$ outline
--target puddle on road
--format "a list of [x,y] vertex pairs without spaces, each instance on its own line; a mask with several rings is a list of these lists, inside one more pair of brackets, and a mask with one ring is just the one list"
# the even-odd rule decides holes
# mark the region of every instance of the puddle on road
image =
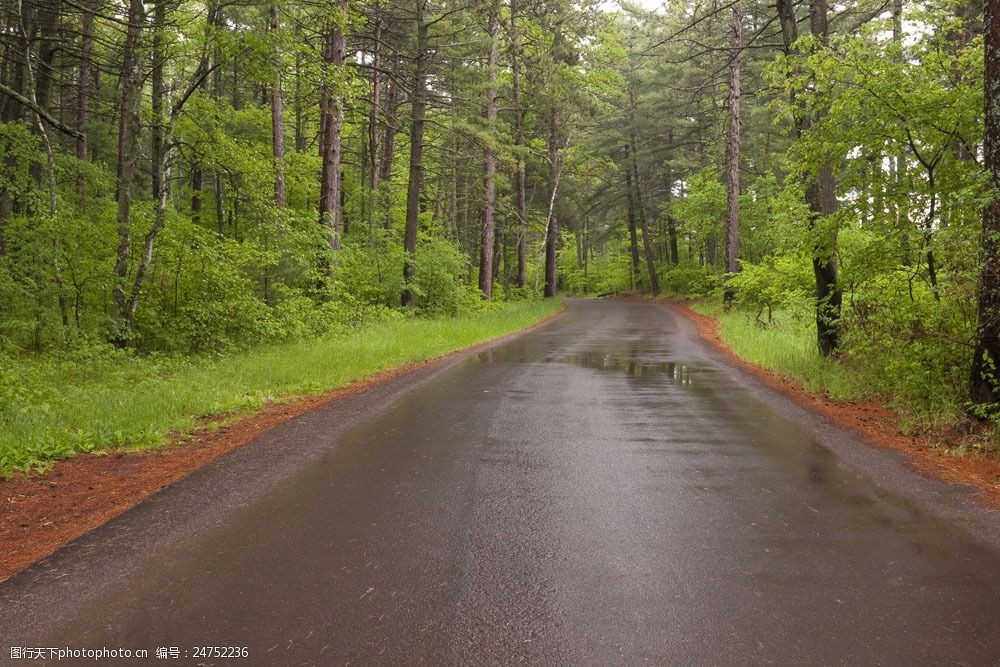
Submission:
[[676,383],[684,385],[693,385],[692,370],[688,365],[671,362],[650,362],[641,360],[625,358],[596,351],[587,351],[557,358],[559,362],[577,365],[587,368],[622,372],[631,377],[664,376]]

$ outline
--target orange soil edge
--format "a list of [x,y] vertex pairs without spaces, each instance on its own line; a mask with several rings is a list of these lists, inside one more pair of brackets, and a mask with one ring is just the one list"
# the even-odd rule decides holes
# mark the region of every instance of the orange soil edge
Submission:
[[682,302],[675,300],[660,300],[654,302],[672,310],[692,321],[697,327],[702,337],[730,363],[748,371],[768,386],[781,392],[803,407],[819,413],[838,425],[859,432],[867,443],[877,447],[891,449],[907,454],[912,465],[921,471],[948,482],[966,484],[980,489],[975,498],[990,509],[1000,509],[1000,460],[977,452],[959,456],[951,455],[934,446],[934,441],[962,439],[960,434],[938,433],[927,435],[905,435],[900,432],[898,414],[875,401],[849,402],[807,392],[799,382],[742,359],[722,340],[719,322],[713,318],[695,312]]
[[565,312],[565,308],[527,328],[434,358],[379,372],[371,377],[327,393],[270,405],[231,424],[215,429],[205,427],[188,434],[178,434],[164,447],[144,452],[113,451],[103,456],[81,454],[55,463],[51,470],[41,475],[13,477],[0,483],[0,581],[49,555],[65,544],[114,518],[150,496],[224,454],[245,445],[280,423],[332,401],[363,392],[369,388],[455,355],[475,350],[544,325]]

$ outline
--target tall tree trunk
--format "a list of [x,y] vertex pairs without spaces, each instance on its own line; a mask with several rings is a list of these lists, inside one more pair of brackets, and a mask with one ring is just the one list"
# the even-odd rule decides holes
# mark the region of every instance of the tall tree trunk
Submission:
[[[26,72],[29,58],[37,29],[37,24],[33,15],[26,12],[33,12],[33,6],[24,7],[22,3],[21,14],[12,20],[19,21],[19,25],[13,28],[12,42],[19,43],[20,49],[11,48],[11,68],[13,72],[10,78],[9,87],[15,95],[23,97],[25,92]],[[4,103],[0,107],[0,121],[7,122],[20,120],[24,112],[24,108],[19,100],[12,96],[7,95],[0,99]]]
[[[81,22],[81,35],[77,95],[77,128],[80,133],[76,141],[76,157],[81,163],[88,159],[88,144],[90,92],[92,73],[93,16],[89,3],[84,6]],[[82,172],[78,177],[76,186],[78,205],[83,208],[86,200],[86,182]]]
[[735,294],[727,278],[740,270],[737,260],[739,253],[739,211],[740,183],[739,172],[741,119],[740,114],[742,44],[742,12],[739,1],[732,6],[729,101],[729,119],[726,152],[727,210],[725,259],[727,279],[724,295],[724,303],[728,306],[732,303]]
[[175,100],[167,116],[162,105],[166,99],[163,78],[163,72],[166,56],[163,32],[166,26],[166,0],[159,0],[154,7],[153,40],[153,96],[160,99],[160,104],[154,104],[152,180],[156,205],[154,222],[144,235],[142,253],[136,266],[125,314],[126,331],[134,330],[138,304],[146,275],[152,263],[155,240],[165,224],[169,187],[169,170],[171,141],[175,124],[184,105],[196,89],[201,85],[208,68],[208,58],[203,56],[188,87]]
[[372,37],[373,41],[371,87],[371,104],[368,118],[367,131],[367,152],[370,162],[370,168],[368,174],[366,205],[366,214],[369,232],[370,242],[374,243],[375,212],[377,200],[377,191],[379,180],[379,115],[381,106],[382,82],[381,76],[382,60],[382,39],[383,23],[382,8],[380,0],[375,0],[373,4],[373,15]]
[[781,26],[783,51],[786,55],[790,55],[792,46],[798,38],[797,19],[795,13],[795,4],[793,0],[777,0],[777,10],[780,27]]
[[401,300],[403,306],[411,307],[415,305],[415,296],[412,286],[415,275],[416,247],[420,208],[420,198],[423,181],[423,167],[422,158],[427,98],[426,82],[429,33],[429,26],[425,18],[427,6],[426,0],[417,0],[416,27],[417,36],[414,63],[411,107],[410,152],[404,239],[404,265],[403,269],[404,287]]
[[559,143],[560,139],[559,114],[557,102],[553,101],[549,117],[549,137],[548,142],[550,193],[550,203],[545,236],[545,280],[543,292],[544,297],[554,297],[557,290],[557,249],[559,236],[558,221],[555,212],[555,204],[560,173],[560,154]]
[[981,251],[981,271],[979,281],[978,319],[970,380],[970,397],[974,406],[988,407],[995,412],[1000,399],[1000,0],[985,0],[985,128],[984,141],[985,167],[990,177],[993,197],[983,212]]
[[[893,192],[889,199],[895,234],[900,234],[900,246],[902,265],[911,266],[913,262],[910,234],[910,218],[907,203],[909,199],[907,169],[907,155],[905,150],[901,150],[891,157],[890,172]],[[892,0],[892,42],[898,50],[897,60],[902,63],[905,59],[903,51],[903,26],[902,22],[903,6],[902,0]],[[897,129],[902,130],[902,122],[896,121]]]
[[[816,242],[812,261],[815,279],[817,336],[819,350],[824,357],[830,355],[839,346],[840,322],[842,295],[838,283],[838,270],[836,258],[837,234],[835,229],[820,233],[820,237]],[[820,221],[832,215],[837,210],[836,185],[832,163],[827,159],[820,168],[813,184],[807,189],[806,198],[815,219]],[[811,0],[811,32],[825,46],[828,31],[827,0]]]
[[[196,154],[192,160],[191,171],[191,211],[192,221],[196,224],[200,224],[202,220],[203,198],[203,192],[205,181],[204,168],[199,158]],[[217,0],[213,0],[208,6],[207,15],[207,23],[212,28],[216,28],[220,22],[220,8]],[[209,89],[208,69],[212,64],[212,59],[204,58],[198,66],[206,68],[198,72],[196,76],[201,80],[201,90],[205,91]],[[213,97],[218,98],[219,72],[216,68],[213,78]],[[217,63],[221,54],[218,49],[213,49],[213,55]],[[217,233],[222,236],[221,223],[217,223]],[[217,200],[220,195],[217,187]],[[216,178],[215,184],[220,183]]]
[[115,281],[112,294],[115,311],[116,327],[111,333],[111,342],[120,347],[127,345],[131,336],[129,325],[126,281],[128,272],[131,237],[130,219],[133,183],[139,147],[139,84],[140,80],[137,53],[140,25],[144,15],[142,0],[129,0],[126,17],[127,25],[121,65],[118,131],[118,145],[116,163],[117,236],[118,240],[115,263]]
[[[838,275],[836,259],[836,230],[821,235],[818,230],[812,261],[815,284],[815,306],[818,349],[825,356],[831,354],[839,345],[839,325],[842,297],[838,284]],[[812,218],[809,226],[814,227],[823,218],[833,214],[837,209],[836,186],[831,163],[826,161],[819,170],[817,175],[807,187],[806,198]],[[789,53],[797,37],[793,0],[778,0],[778,15],[781,23],[785,54]],[[828,25],[826,0],[811,0],[811,33],[825,45]],[[808,112],[802,112],[795,117],[793,133],[796,139],[810,126],[812,119]]]
[[650,290],[653,296],[659,295],[660,286],[655,264],[655,260],[652,241],[650,236],[637,163],[635,135],[631,135],[631,153],[634,191],[636,209],[638,214],[639,223],[647,269]]
[[165,0],[156,0],[153,11],[152,65],[151,78],[152,84],[151,104],[153,118],[151,128],[151,158],[150,162],[151,176],[151,193],[154,201],[158,200],[162,188],[165,120],[163,106],[165,97],[164,70],[166,56],[164,50],[166,11]]
[[679,264],[679,244],[677,226],[677,221],[672,215],[667,214],[666,219],[669,242],[669,258],[671,265],[676,266]]
[[517,28],[518,6],[517,0],[510,0],[510,23],[512,90],[511,90],[514,119],[514,138],[516,154],[515,177],[515,203],[518,222],[517,255],[517,287],[524,288],[527,280],[527,233],[528,229],[526,183],[526,166],[524,156],[524,114],[521,103],[520,84],[522,49]]
[[635,208],[634,188],[632,174],[631,147],[629,146],[626,155],[627,162],[625,171],[626,179],[627,211],[627,220],[629,236],[630,260],[630,289],[634,290],[639,281],[640,275],[640,264],[637,235],[637,218]]
[[[344,66],[346,47],[344,27],[347,17],[347,0],[339,0],[338,5],[342,13],[334,25],[328,30],[324,55],[324,80],[321,105],[322,137],[321,143],[322,167],[320,205],[320,224],[325,227],[329,246],[332,252],[340,249],[340,234],[342,226],[341,190],[342,186],[341,162],[342,154],[343,96],[341,92],[332,88],[329,82],[333,72]],[[332,276],[332,260],[324,266],[328,277]]]
[[[669,247],[669,261],[672,266],[677,266],[679,263],[679,246],[677,222],[673,216],[669,213],[669,207],[665,218]],[[665,178],[665,189],[668,206],[673,196],[674,173],[671,166],[667,163]],[[674,135],[671,130],[668,134],[668,145],[674,145]]]
[[270,103],[271,108],[272,154],[275,167],[274,196],[276,205],[281,209],[286,208],[286,195],[285,172],[284,118],[282,92],[282,64],[280,44],[280,7],[276,2],[272,2],[270,9],[270,27],[274,41],[272,57],[272,65],[274,73],[274,82],[271,88]]
[[39,108],[48,110],[50,100],[55,68],[55,58],[61,44],[58,28],[61,4],[55,0],[49,0],[39,4],[37,10],[39,25],[39,35],[38,66],[34,76],[35,80],[34,87],[35,103]]
[[[54,222],[58,215],[57,185],[53,145],[42,117],[47,105],[39,101],[38,88],[41,77],[37,76],[31,62],[31,53],[26,53],[25,78],[27,98],[34,113],[34,129],[41,138],[46,158],[45,181],[48,198],[48,218]],[[67,303],[61,273],[59,257],[61,252],[61,241],[57,236],[53,241],[52,256],[53,278],[57,287],[59,308],[62,324],[68,340],[69,334],[69,325]],[[23,11],[23,5],[19,3],[18,8],[21,31],[27,31]],[[51,56],[47,64],[44,57],[39,57],[39,70],[51,68]],[[55,33],[51,26],[48,31],[43,28],[43,38],[47,32]],[[45,44],[42,48],[44,56]],[[47,82],[51,82],[50,74]]]
[[[392,203],[392,193],[388,186],[392,181],[397,117],[398,99],[398,87],[394,78],[390,78],[387,84],[385,104],[385,120],[383,134],[381,142],[381,155],[379,159],[379,181],[385,193],[384,197],[380,196],[379,206],[384,208],[383,228],[387,230],[391,227],[392,219],[391,213]],[[393,73],[399,75],[399,59],[393,59]]]
[[[302,81],[303,77],[302,73],[303,57],[301,49],[295,49],[294,102],[294,122],[295,124],[294,133],[295,151],[302,152],[306,151],[305,121],[305,113],[303,107]],[[300,24],[296,22],[294,30],[297,43],[301,41],[302,37]]]
[[[479,288],[484,298],[488,300],[492,298],[494,260],[495,230],[494,220],[496,203],[495,180],[496,162],[491,138],[488,143],[485,153],[484,168],[484,189],[485,197],[481,235],[479,266]],[[487,62],[489,83],[487,94],[486,117],[489,131],[494,131],[497,117],[497,94],[496,89],[498,49],[499,8],[494,4],[488,8],[489,13],[487,30],[490,40],[490,48]]]

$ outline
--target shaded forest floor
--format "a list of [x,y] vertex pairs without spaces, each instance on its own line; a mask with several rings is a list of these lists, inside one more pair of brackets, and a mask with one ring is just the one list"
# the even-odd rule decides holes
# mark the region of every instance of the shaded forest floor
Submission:
[[[799,381],[742,359],[724,340],[718,319],[693,311],[685,301],[674,299],[661,299],[654,302],[689,319],[697,326],[702,337],[729,362],[749,372],[768,386],[781,392],[803,407],[818,412],[840,426],[859,432],[870,445],[891,449],[907,454],[914,468],[949,482],[969,485],[978,489],[977,500],[992,508],[1000,509],[1000,459],[964,446],[974,437],[953,426],[906,434],[901,429],[902,417],[875,399],[847,401],[807,391]],[[963,449],[968,450],[961,454],[955,452]]]
[[246,445],[275,426],[332,401],[363,392],[372,387],[455,355],[475,350],[537,327],[560,315],[560,311],[532,324],[526,329],[492,338],[427,360],[410,363],[378,373],[338,389],[317,395],[266,404],[261,410],[233,419],[227,415],[203,419],[195,431],[174,434],[167,445],[148,451],[110,450],[99,455],[83,454],[55,462],[50,470],[42,474],[25,475],[19,473],[0,483],[0,581],[51,554],[62,546],[114,518],[156,493],[225,454]]

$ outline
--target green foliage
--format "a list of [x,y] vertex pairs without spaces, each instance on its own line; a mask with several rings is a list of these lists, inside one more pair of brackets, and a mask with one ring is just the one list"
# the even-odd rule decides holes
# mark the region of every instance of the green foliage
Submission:
[[[558,279],[560,289],[576,294],[615,293],[647,286],[646,262],[632,275],[627,220],[645,221],[655,267],[666,294],[716,295],[721,286],[727,197],[722,172],[727,110],[717,76],[728,66],[728,13],[690,2],[669,3],[654,15],[636,7],[557,2],[518,12],[516,46],[510,5],[500,3],[500,61],[493,80],[487,67],[486,5],[430,3],[426,9],[432,47],[423,54],[432,95],[426,118],[414,284],[404,286],[402,241],[411,148],[406,130],[416,43],[408,4],[283,4],[281,30],[271,30],[267,4],[171,5],[161,35],[170,131],[165,224],[151,248],[134,326],[117,312],[112,291],[119,280],[131,289],[157,215],[153,192],[152,25],[139,30],[140,120],[130,216],[120,224],[116,199],[120,85],[90,86],[86,160],[76,159],[76,141],[53,131],[56,212],[50,213],[46,151],[29,112],[4,105],[0,133],[0,351],[73,365],[107,339],[127,340],[149,364],[160,354],[229,354],[427,317],[483,314],[491,309],[475,288],[484,196],[483,151],[497,156],[497,298],[530,299],[541,282],[543,240],[550,211],[559,224]],[[875,368],[871,386],[924,414],[958,409],[973,330],[982,209],[994,193],[979,161],[983,100],[981,19],[951,5],[904,4],[908,34],[895,41],[886,16],[855,24],[872,9],[848,2],[826,40],[803,33],[787,54],[767,39],[744,51],[742,120],[739,273],[731,277],[742,319],[727,326],[748,340],[762,336],[768,347],[791,345],[801,372]],[[343,224],[336,252],[318,219],[320,106],[332,97],[343,99]],[[837,259],[844,302],[838,359],[812,366],[808,329],[814,326],[812,258]],[[54,114],[71,126],[83,122],[65,103],[78,84],[81,6],[61,8],[59,32],[72,42],[47,68]],[[125,32],[110,13],[94,15],[93,64],[102,82],[117,78]],[[286,205],[277,206],[269,92],[280,79],[283,91]],[[322,32],[336,26],[347,30],[354,64],[373,64],[372,43],[383,45],[381,68],[328,66]],[[836,187],[837,213],[821,216],[806,203],[822,168]],[[44,38],[10,44],[12,62],[43,64]],[[519,163],[527,168],[527,220],[518,220],[511,173]],[[392,127],[394,156],[372,190],[372,128],[381,160]],[[520,234],[526,238],[528,287],[510,289]],[[772,5],[747,3],[746,27],[775,26]],[[123,226],[129,234],[123,280],[115,274]],[[483,113],[490,89],[502,103],[495,123]],[[4,69],[4,84],[28,92],[15,67]],[[405,287],[415,294],[417,308],[403,312],[399,302]],[[514,54],[518,58],[519,108],[514,112]],[[388,26],[379,42],[366,33],[376,25]],[[218,66],[199,82],[205,63]]]
[[753,308],[760,312],[767,311],[769,315],[774,309],[807,303],[813,289],[813,278],[810,269],[810,259],[801,256],[791,255],[782,255],[775,257],[770,257],[758,264],[742,262],[740,271],[729,278],[728,285],[734,289],[736,302],[749,308]]
[[625,292],[630,289],[630,262],[628,254],[621,252],[623,239],[609,240],[606,252],[592,254],[582,261],[577,251],[577,243],[574,235],[566,233],[563,237],[562,248],[559,253],[557,263],[561,289],[571,294],[584,295],[598,295]]
[[663,270],[660,275],[662,291],[667,295],[701,297],[707,295],[717,289],[722,277],[710,267],[698,267],[682,265]]
[[469,259],[448,240],[422,233],[418,237],[418,244],[414,291],[418,306],[423,312],[433,315],[454,315],[476,309],[481,300],[477,287],[463,281],[463,277],[469,273]]
[[861,375],[836,360],[822,357],[817,353],[815,329],[812,323],[812,310],[809,302],[791,303],[774,312],[771,324],[763,327],[754,310],[733,309],[725,313],[718,300],[714,298],[711,303],[702,302],[693,306],[697,311],[714,316],[720,321],[722,338],[742,358],[798,380],[809,391],[827,394],[838,399],[851,400],[870,394],[866,375]]
[[714,168],[708,167],[693,174],[688,182],[686,195],[672,204],[670,212],[681,221],[684,232],[701,243],[710,242],[714,244],[721,234],[724,227],[727,197],[725,188],[719,179],[718,171]]
[[873,391],[891,397],[895,405],[914,416],[931,419],[941,419],[961,413],[971,360],[969,315],[960,302],[935,300],[932,291],[923,285],[910,285],[889,275],[877,276],[854,293],[844,318],[844,360],[864,374]]
[[75,351],[17,359],[0,354],[0,478],[21,471],[45,469],[54,460],[82,451],[101,451],[111,447],[144,448],[163,444],[174,434],[195,428],[198,418],[236,414],[259,407],[262,403],[331,390],[366,378],[381,370],[434,357],[523,328],[558,310],[562,305],[555,299],[494,306],[487,311],[451,319],[406,318],[380,307],[333,309],[329,316],[334,321],[348,314],[357,328],[338,330],[332,334],[288,344],[213,357],[139,355],[102,344],[81,347]]
[[41,210],[44,206],[42,202],[43,195],[39,190],[36,179],[31,177],[31,171],[40,167],[44,158],[38,136],[30,132],[26,124],[15,122],[0,123],[0,154],[3,158],[4,167],[0,172],[0,190],[9,197],[23,201],[29,210]]

